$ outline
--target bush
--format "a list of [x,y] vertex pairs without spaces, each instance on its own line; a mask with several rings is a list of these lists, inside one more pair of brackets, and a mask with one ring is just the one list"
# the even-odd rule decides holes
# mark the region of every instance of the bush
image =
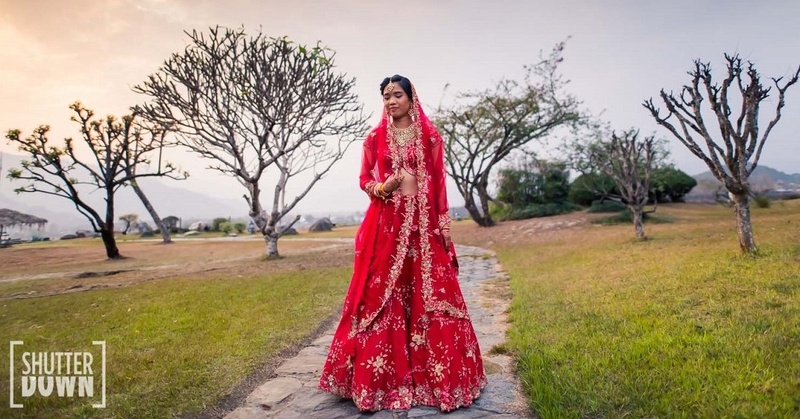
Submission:
[[213,219],[211,227],[211,231],[221,231],[221,225],[224,223],[228,222],[228,218],[222,217],[218,217]]
[[241,234],[242,233],[246,230],[247,226],[247,224],[243,222],[237,222],[233,224],[233,228],[237,231],[236,232]]
[[[606,225],[627,224],[633,224],[633,217],[631,212],[628,208],[612,216],[597,219],[590,221],[594,224]],[[643,213],[643,222],[647,223],[656,224],[669,223],[673,221],[669,218],[652,216],[652,213]]]
[[653,170],[649,189],[650,197],[660,202],[683,202],[685,197],[697,184],[697,180],[680,170],[670,167],[663,167],[658,169]]
[[219,231],[227,235],[234,231],[234,226],[235,225],[230,222],[226,221],[220,224],[218,228],[219,228],[218,232]]
[[533,204],[520,208],[508,206],[504,208],[496,205],[490,205],[490,215],[494,218],[502,221],[527,219],[557,215],[567,213],[581,209],[581,207],[570,203],[550,203],[546,204]]
[[501,220],[505,219],[509,206],[502,206],[493,201],[489,201],[489,213],[493,220]]
[[601,201],[593,201],[588,211],[590,213],[615,213],[623,211],[627,209],[626,205],[618,201],[606,200]]
[[753,201],[758,208],[769,208],[772,200],[767,196],[762,194],[763,195],[756,195],[753,199]]
[[528,205],[535,204],[561,203],[566,201],[569,189],[568,172],[563,163],[541,161],[537,161],[534,165],[500,170],[499,174],[497,199],[518,208],[523,208]]
[[594,201],[604,198],[608,196],[617,194],[615,184],[613,180],[610,176],[599,174],[585,174],[577,177],[570,185],[568,195],[568,201],[574,204],[586,207],[590,206]]
[[[685,195],[691,191],[697,184],[696,180],[687,174],[670,166],[653,170],[649,191],[650,198],[659,202],[683,202]],[[589,173],[577,177],[570,186],[569,195],[569,201],[582,206],[590,206],[595,200],[604,200],[608,197],[616,197],[620,196],[614,181],[610,176],[598,173]]]

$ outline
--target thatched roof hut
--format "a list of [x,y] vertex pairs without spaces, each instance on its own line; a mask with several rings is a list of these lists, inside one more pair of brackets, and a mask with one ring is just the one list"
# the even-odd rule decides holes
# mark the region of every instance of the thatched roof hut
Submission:
[[49,221],[43,218],[23,213],[2,207],[0,210],[0,227],[12,227],[17,225],[30,226],[36,225],[41,227]]
[[7,228],[18,226],[30,227],[35,226],[41,227],[49,221],[40,217],[39,217],[4,208],[0,209],[0,240],[2,240]]

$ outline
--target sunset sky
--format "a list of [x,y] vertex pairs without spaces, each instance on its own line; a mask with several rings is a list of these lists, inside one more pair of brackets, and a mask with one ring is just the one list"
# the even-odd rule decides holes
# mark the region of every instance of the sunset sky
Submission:
[[[442,101],[443,87],[450,82],[450,92],[488,88],[503,77],[518,78],[524,65],[536,62],[540,52],[569,37],[564,56],[563,73],[571,82],[568,88],[590,110],[620,129],[635,127],[670,138],[656,126],[641,103],[664,88],[677,90],[689,80],[687,73],[696,57],[713,63],[718,70],[723,69],[723,53],[737,53],[754,63],[764,76],[789,76],[800,64],[800,1],[679,0],[665,1],[620,0],[598,1],[458,1],[452,0],[391,2],[343,0],[338,1],[78,0],[0,0],[0,129],[18,128],[27,134],[38,124],[51,124],[53,140],[78,134],[69,118],[68,105],[78,99],[101,115],[126,113],[128,107],[145,100],[130,89],[156,70],[170,53],[180,51],[188,41],[183,31],[218,25],[239,27],[314,45],[318,40],[335,50],[338,69],[357,78],[357,91],[376,124],[381,102],[377,85],[385,77],[398,72],[414,81],[422,101],[429,109]],[[364,210],[367,200],[356,185],[360,142],[299,208],[303,209]],[[782,120],[772,133],[760,163],[789,173],[800,171],[800,85],[789,90]],[[171,158],[193,175],[183,186],[240,201],[244,190],[231,180],[203,169],[205,164],[190,154],[176,153]],[[673,140],[673,160],[679,168],[693,175],[708,169]],[[763,115],[773,115],[775,103],[771,97],[762,108]],[[0,152],[17,153],[4,139],[0,141]],[[452,205],[464,203],[451,187]]]

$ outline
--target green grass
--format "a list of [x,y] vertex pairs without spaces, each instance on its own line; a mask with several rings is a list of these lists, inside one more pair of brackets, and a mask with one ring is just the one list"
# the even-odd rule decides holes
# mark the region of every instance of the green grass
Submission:
[[[26,351],[91,350],[91,340],[105,340],[107,345],[107,409],[94,409],[79,400],[35,397],[25,401],[25,408],[10,410],[8,406],[8,378],[0,381],[0,417],[170,417],[198,411],[216,402],[255,368],[284,349],[301,341],[339,307],[349,278],[349,269],[339,268],[273,274],[267,277],[246,278],[181,278],[156,281],[118,289],[111,289],[24,300],[8,300],[0,302],[0,334],[7,340],[23,340]],[[9,371],[8,344],[4,342],[0,370]]]
[[728,208],[678,205],[662,209],[675,223],[645,226],[650,241],[636,242],[630,225],[585,228],[572,239],[496,249],[502,263],[511,275],[514,295],[510,316],[509,349],[517,355],[519,374],[532,409],[543,418],[564,417],[800,417],[800,203],[792,203],[767,209],[754,209],[754,230],[760,249],[759,256],[739,256],[733,214]]

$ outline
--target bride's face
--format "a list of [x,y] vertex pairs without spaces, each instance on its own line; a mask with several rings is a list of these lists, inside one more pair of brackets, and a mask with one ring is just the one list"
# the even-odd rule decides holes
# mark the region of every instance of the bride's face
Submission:
[[408,115],[411,105],[411,100],[399,84],[395,82],[390,82],[384,90],[383,97],[385,110],[395,119],[403,118]]

